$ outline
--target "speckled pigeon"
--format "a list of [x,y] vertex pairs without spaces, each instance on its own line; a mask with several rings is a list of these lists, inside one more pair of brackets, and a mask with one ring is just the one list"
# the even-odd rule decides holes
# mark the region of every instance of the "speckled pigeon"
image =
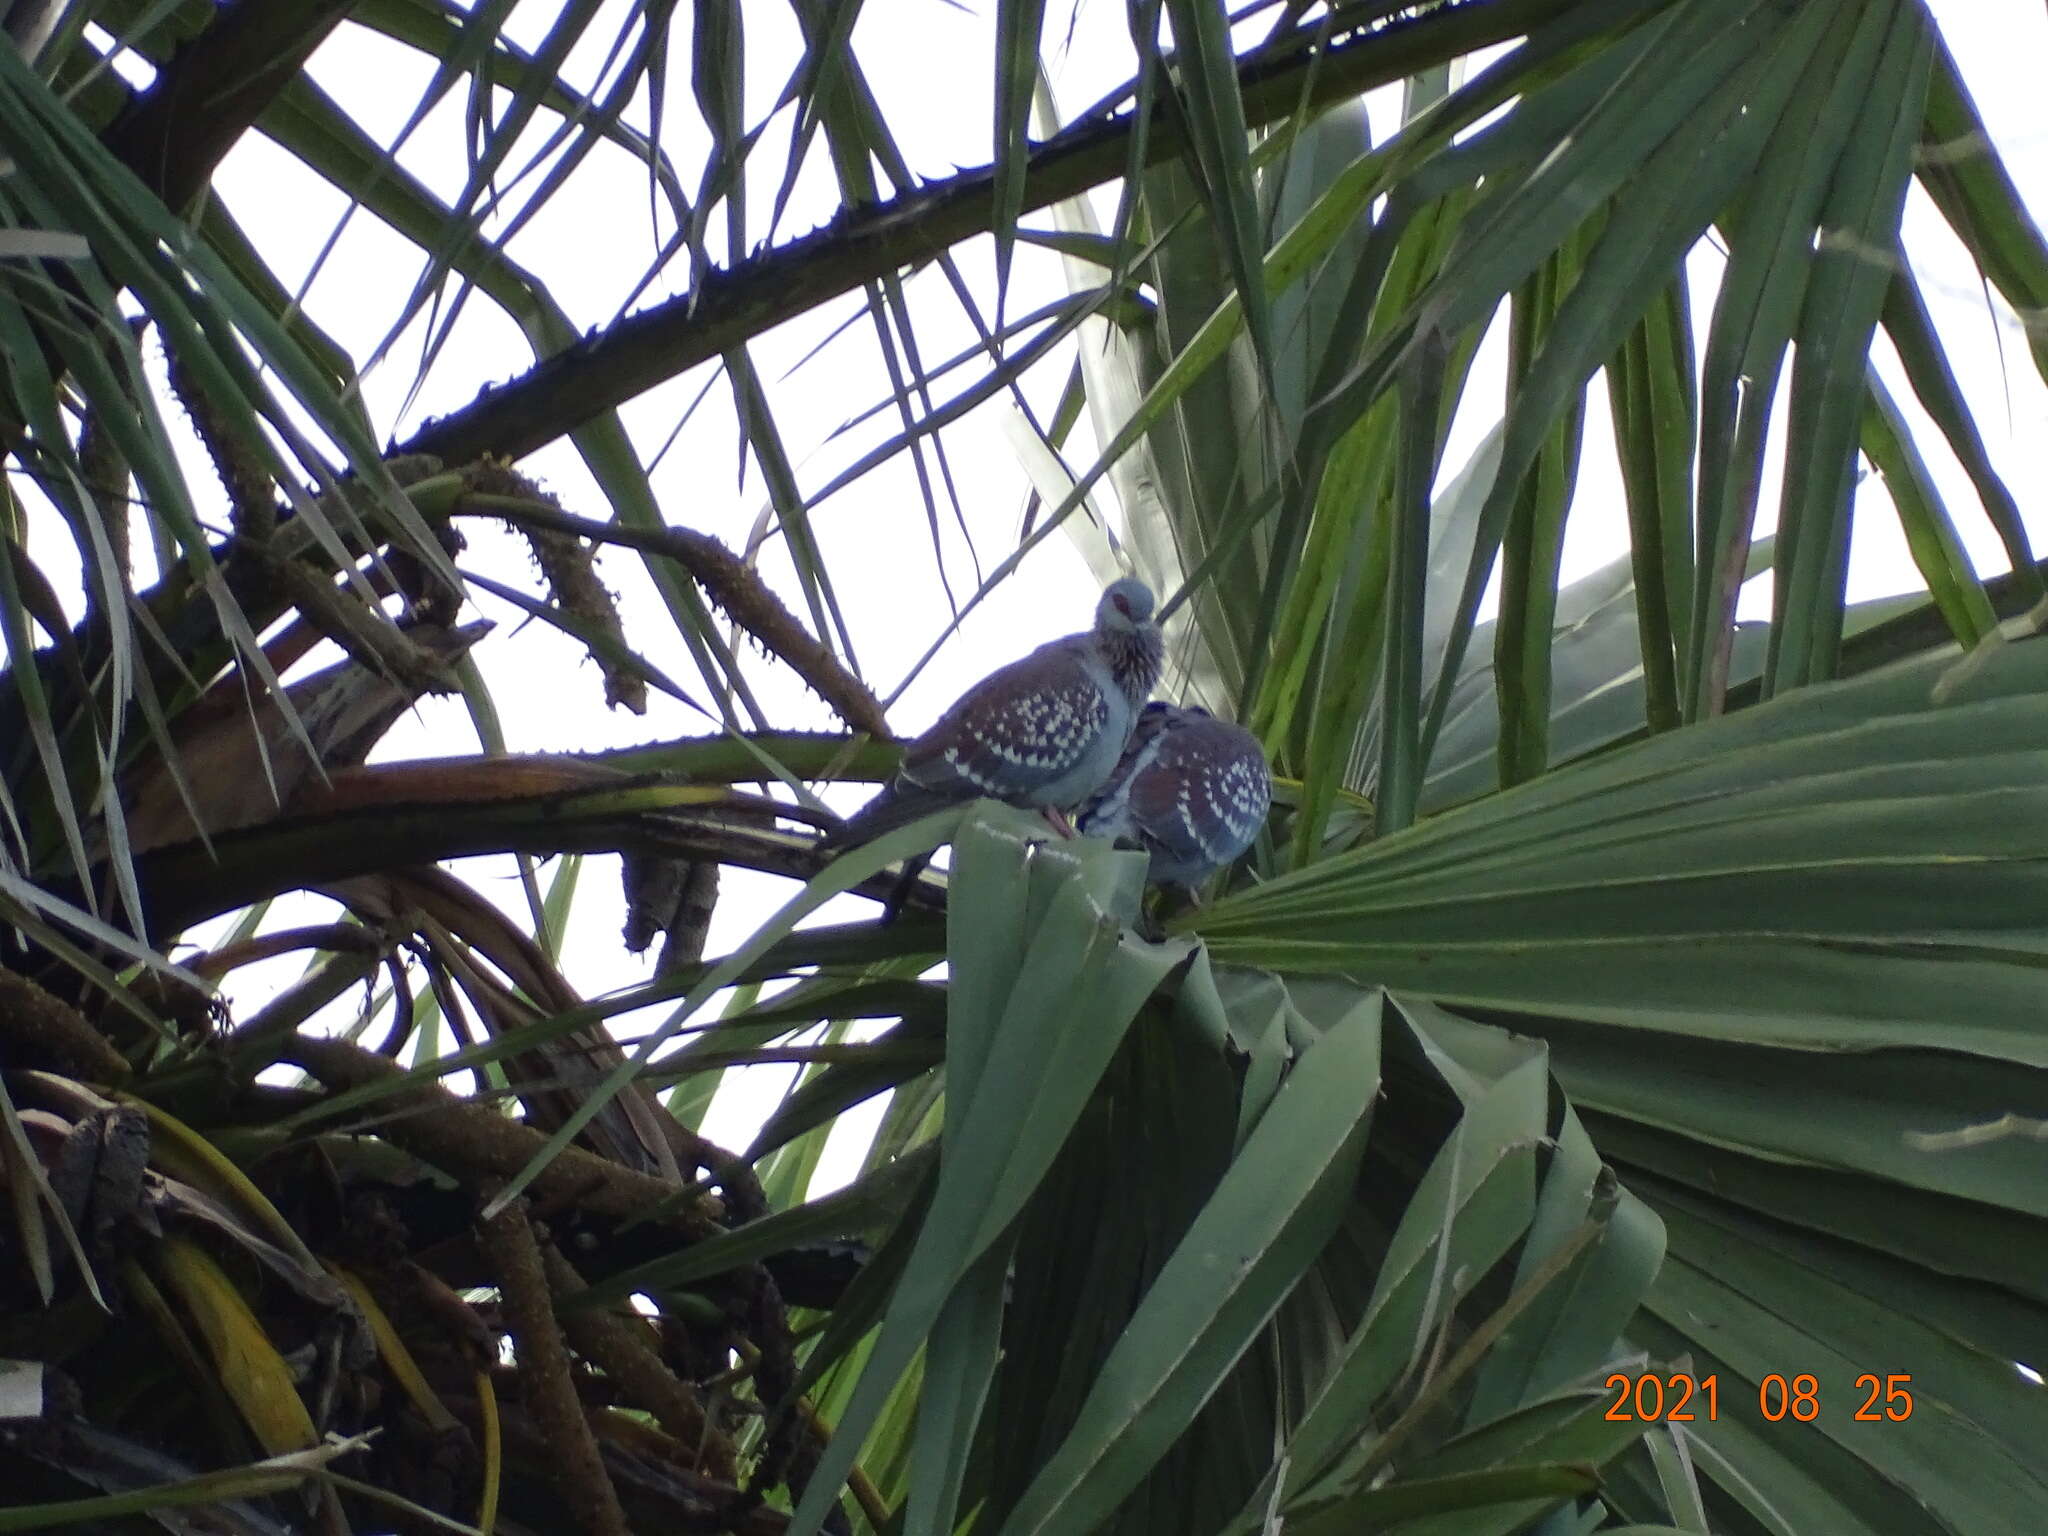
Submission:
[[924,734],[908,745],[895,779],[827,840],[835,847],[856,846],[952,802],[987,796],[1021,807],[1063,812],[1081,804],[1108,779],[1158,678],[1163,650],[1151,590],[1140,580],[1126,577],[1110,585],[1100,598],[1092,631],[1056,639],[994,672],[968,690]]
[[1242,727],[1213,718],[1206,710],[1155,702],[1146,706],[1114,774],[1075,818],[1082,834],[1136,842],[1150,854],[1148,881],[1191,891],[1246,851],[1264,822],[1271,800],[1271,776],[1258,740]]

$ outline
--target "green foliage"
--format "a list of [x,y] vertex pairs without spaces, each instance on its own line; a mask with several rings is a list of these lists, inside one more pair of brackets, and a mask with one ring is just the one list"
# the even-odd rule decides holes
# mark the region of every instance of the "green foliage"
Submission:
[[[571,5],[79,0],[8,8],[0,59],[0,1168],[0,1360],[36,1363],[39,1401],[0,1428],[0,1529],[105,1522],[199,1502],[234,1527],[1058,1533],[2000,1536],[2048,1500],[2048,1397],[2014,1363],[2048,1363],[2040,876],[2048,865],[2041,571],[1901,228],[1924,193],[2047,372],[2048,252],[1922,0],[1549,0],[1279,8],[1152,0],[1129,7],[1129,86],[1062,129],[1048,117],[1060,8],[1002,0],[989,35],[985,170],[921,183],[864,65],[859,4],[798,0],[787,86],[762,117],[754,8]],[[1168,689],[1255,729],[1281,780],[1272,825],[1203,906],[1148,908],[1140,858],[980,803],[834,859],[813,785],[884,779],[895,761],[819,505],[908,458],[942,570],[960,420],[1007,395],[1035,503],[969,606],[1058,530],[1101,576],[1132,567],[1171,597]],[[231,147],[257,137],[414,249],[420,273],[376,344],[344,346],[210,182]],[[487,597],[596,661],[608,703],[700,706],[711,733],[589,753],[508,751],[500,706],[527,681],[462,607]],[[521,230],[576,203],[596,155],[641,166],[660,250],[633,293],[682,289],[583,335],[560,276],[514,260]],[[778,325],[845,298],[874,341],[889,427],[835,474],[814,471],[764,361]],[[663,443],[628,403],[699,368],[719,383],[767,507],[739,555],[656,497]],[[663,939],[656,980],[586,998],[569,957],[603,854],[624,854],[630,933]],[[316,84],[318,50],[345,22],[427,66],[427,85],[396,127]],[[462,692],[486,755],[369,764],[384,733],[427,692]],[[1888,501],[1925,593],[1850,603],[1849,541]],[[714,1094],[766,1062],[797,1076],[743,1152],[700,1135]],[[532,365],[488,391],[451,338],[467,307],[509,317]],[[362,386],[405,337],[421,343],[416,392],[469,403],[411,430]],[[1567,581],[1562,541],[1610,479],[1628,547]],[[452,183],[414,174],[408,144],[443,102],[462,106],[465,157]],[[740,870],[789,882],[775,913],[707,956]],[[524,461],[569,444],[608,515],[572,515]],[[783,220],[807,165],[830,164],[839,217],[798,239]],[[460,530],[523,537],[539,576],[478,569]],[[1636,1417],[1648,1379],[1696,1383],[1692,1420]],[[307,969],[255,1008],[231,979],[283,954]],[[1072,293],[1035,309],[1012,300],[1049,248]],[[803,686],[845,726],[809,735],[776,714]],[[591,568],[599,547],[651,598],[621,609]],[[469,863],[515,854],[517,916]],[[1773,431],[1785,465],[1773,532],[1758,536]],[[1983,574],[1967,552],[1980,515],[2013,569]],[[900,910],[824,925],[819,907],[846,893]],[[945,291],[972,322],[930,364]],[[1744,583],[1769,577],[1769,621],[1735,622]],[[1083,194],[1122,180],[1107,232]],[[949,843],[939,875],[893,870]]]

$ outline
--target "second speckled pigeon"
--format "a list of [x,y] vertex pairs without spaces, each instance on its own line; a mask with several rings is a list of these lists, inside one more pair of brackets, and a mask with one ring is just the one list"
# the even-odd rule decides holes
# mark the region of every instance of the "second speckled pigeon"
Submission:
[[856,846],[950,803],[986,796],[1021,807],[1066,811],[1083,803],[1108,779],[1160,674],[1162,646],[1151,589],[1133,577],[1110,584],[1098,602],[1093,630],[1049,642],[976,683],[907,749],[895,779],[827,840],[834,846]]
[[1271,800],[1271,773],[1258,740],[1251,733],[1200,708],[1153,703],[1145,708],[1116,771],[1076,818],[1076,829],[1084,834],[1136,842],[1150,854],[1149,882],[1192,891],[1247,850],[1266,818]]

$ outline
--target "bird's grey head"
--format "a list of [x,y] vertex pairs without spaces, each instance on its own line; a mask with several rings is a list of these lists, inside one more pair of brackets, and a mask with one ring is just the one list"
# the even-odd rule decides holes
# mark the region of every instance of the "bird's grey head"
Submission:
[[1154,593],[1144,582],[1134,577],[1126,577],[1118,580],[1105,589],[1096,612],[1096,626],[1101,630],[1130,632],[1150,623],[1155,607]]

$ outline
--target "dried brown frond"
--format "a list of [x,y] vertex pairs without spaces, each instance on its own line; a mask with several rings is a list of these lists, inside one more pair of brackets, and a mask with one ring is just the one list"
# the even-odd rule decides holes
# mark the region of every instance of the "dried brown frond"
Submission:
[[[595,546],[560,528],[529,524],[521,528],[559,609],[615,642],[620,653],[626,651],[626,642],[614,595],[599,580],[594,569]],[[488,458],[464,472],[465,485],[474,493],[532,502],[561,512],[560,503],[549,491],[505,464]],[[644,678],[601,647],[589,648],[605,679],[606,703],[615,708],[622,704],[636,714],[646,713],[647,693]]]
[[615,543],[674,559],[695,580],[715,605],[768,652],[785,663],[853,728],[884,739],[890,736],[884,712],[870,689],[827,647],[809,633],[749,564],[712,536],[673,524],[654,530],[597,522],[561,511],[553,502],[542,505],[516,498],[480,496],[458,504],[457,513],[498,518],[530,531],[546,529],[600,543]]
[[522,1199],[477,1225],[478,1242],[497,1277],[508,1329],[513,1339],[525,1403],[554,1453],[549,1466],[565,1497],[592,1536],[632,1536],[572,1379],[569,1350],[555,1316],[540,1251]]
[[0,966],[0,1040],[5,1047],[0,1056],[10,1066],[43,1068],[66,1075],[103,1083],[116,1083],[129,1076],[130,1066],[88,1019],[32,980]]

